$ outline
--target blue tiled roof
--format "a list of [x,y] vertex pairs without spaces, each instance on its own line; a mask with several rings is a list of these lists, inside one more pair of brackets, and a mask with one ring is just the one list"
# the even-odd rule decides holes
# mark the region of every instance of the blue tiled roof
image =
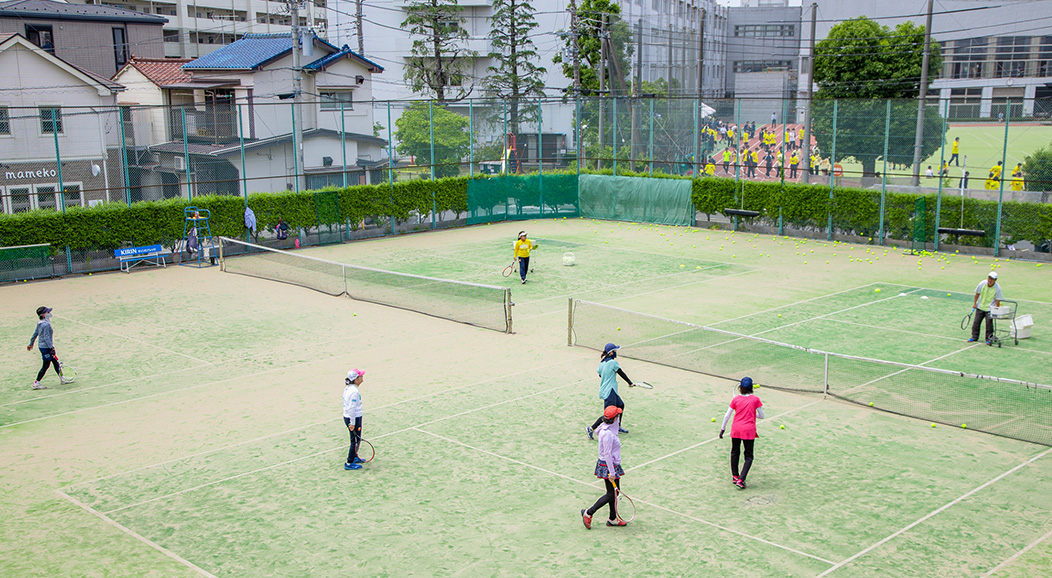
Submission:
[[[249,70],[257,68],[269,62],[290,52],[292,47],[292,33],[277,33],[275,34],[247,34],[242,38],[209,54],[202,56],[182,67],[188,70],[198,69],[211,70],[217,69],[234,70]],[[335,52],[339,52],[338,48],[314,36],[314,42],[330,48]]]
[[373,72],[383,72],[383,67],[361,56],[349,49],[348,45],[344,45],[343,48],[338,51],[318,59],[302,67],[308,70],[324,70],[326,67],[342,58],[349,56],[363,63]]

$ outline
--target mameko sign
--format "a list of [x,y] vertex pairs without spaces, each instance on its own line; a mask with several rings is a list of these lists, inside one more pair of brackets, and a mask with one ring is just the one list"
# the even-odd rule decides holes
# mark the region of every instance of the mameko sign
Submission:
[[6,179],[20,179],[43,178],[51,178],[57,176],[57,171],[53,169],[41,169],[34,171],[5,171],[4,175]]

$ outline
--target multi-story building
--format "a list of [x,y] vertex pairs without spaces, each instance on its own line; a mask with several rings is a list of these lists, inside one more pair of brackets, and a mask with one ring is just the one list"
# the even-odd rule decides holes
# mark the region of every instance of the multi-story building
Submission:
[[47,0],[11,0],[0,3],[0,33],[17,33],[48,52],[67,62],[109,78],[126,63],[131,55],[154,58],[163,56],[162,27],[168,22],[164,17],[103,6],[92,6]]
[[768,122],[773,111],[778,117],[791,116],[795,112],[791,102],[796,96],[798,78],[801,31],[801,7],[788,5],[786,0],[778,2],[767,1],[757,6],[732,7],[728,13],[728,33],[726,39],[726,93],[740,99],[740,113],[742,121]]
[[[72,3],[105,5],[145,14],[160,15],[168,19],[163,32],[164,48],[162,55],[145,54],[133,49],[134,56],[151,57],[198,58],[251,33],[287,33],[291,31],[292,18],[286,2],[265,0],[68,0]],[[326,0],[314,0],[299,4],[299,25],[326,39],[328,32],[328,24],[326,12]]]
[[[1048,116],[1052,111],[1052,20],[1037,15],[1052,14],[1052,0],[1006,0],[992,4],[963,0],[945,0],[936,5],[932,26],[932,41],[940,44],[943,60],[942,69],[930,71],[934,78],[929,88],[929,99],[938,99],[940,109],[953,119],[998,117],[1010,105],[1012,116]],[[837,22],[864,15],[892,28],[907,19],[923,27],[925,20],[924,5],[904,0],[832,0],[821,3],[815,38],[821,40]],[[810,29],[804,28],[802,38],[801,57],[806,57]],[[809,79],[801,74],[800,91],[804,90]]]

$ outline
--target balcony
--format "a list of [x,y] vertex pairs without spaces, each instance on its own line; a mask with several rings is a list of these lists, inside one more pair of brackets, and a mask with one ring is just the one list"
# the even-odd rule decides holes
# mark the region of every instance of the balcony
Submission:
[[[208,110],[185,110],[185,134],[187,142],[218,144],[238,141],[238,120],[236,111],[215,107]],[[176,108],[169,110],[169,123],[171,140],[180,140],[184,139],[183,109]]]

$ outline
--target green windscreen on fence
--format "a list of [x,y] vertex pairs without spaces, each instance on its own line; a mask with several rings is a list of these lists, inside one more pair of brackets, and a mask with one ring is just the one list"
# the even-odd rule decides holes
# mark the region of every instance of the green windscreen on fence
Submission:
[[688,226],[693,224],[694,209],[691,199],[691,181],[686,179],[662,179],[593,175],[582,175],[579,181],[580,215],[586,218],[650,223],[668,225]]
[[499,221],[543,218],[578,217],[578,175],[553,175],[503,176],[491,178],[469,180],[467,189],[468,211],[467,224],[475,224]]
[[0,247],[0,281],[18,281],[55,276],[54,261],[51,256],[51,246],[47,244]]

